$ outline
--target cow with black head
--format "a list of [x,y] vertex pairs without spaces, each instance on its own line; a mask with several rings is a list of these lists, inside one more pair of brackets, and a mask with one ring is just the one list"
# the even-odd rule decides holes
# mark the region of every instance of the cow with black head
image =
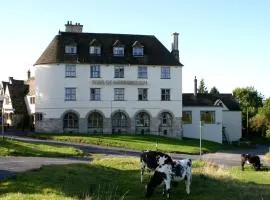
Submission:
[[190,188],[192,177],[192,163],[191,159],[183,159],[181,160],[177,160],[172,163],[162,165],[157,167],[147,186],[147,190],[145,195],[147,198],[151,197],[153,193],[155,188],[159,185],[163,183],[164,185],[163,195],[166,195],[168,199],[170,197],[171,183],[172,182],[180,182],[181,180],[185,180],[186,192],[188,194],[190,194]]
[[141,184],[143,181],[143,176],[146,169],[149,171],[154,171],[158,168],[156,167],[162,166],[165,164],[172,164],[173,162],[172,158],[168,155],[161,152],[155,151],[145,151],[140,154],[141,171]]
[[259,156],[250,154],[242,154],[241,157],[241,166],[243,171],[244,169],[244,165],[247,164],[251,164],[254,168],[256,171],[260,170],[261,166],[261,164]]

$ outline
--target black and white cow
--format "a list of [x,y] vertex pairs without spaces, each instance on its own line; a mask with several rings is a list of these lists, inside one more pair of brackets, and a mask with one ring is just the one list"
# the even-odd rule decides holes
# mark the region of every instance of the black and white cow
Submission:
[[252,165],[256,171],[259,170],[260,170],[261,166],[261,164],[259,156],[250,154],[242,154],[241,157],[241,164],[242,170],[244,170],[244,166],[247,162],[247,164],[252,164]]
[[182,180],[185,180],[186,192],[188,194],[190,194],[190,188],[192,177],[192,163],[191,159],[184,159],[182,160],[177,160],[172,162],[174,163],[165,164],[157,167],[147,186],[147,190],[145,195],[147,198],[151,197],[153,193],[155,188],[162,183],[164,183],[164,186],[163,195],[166,195],[168,199],[170,196],[171,182],[178,182]]
[[145,151],[140,155],[141,171],[141,184],[143,181],[143,176],[146,169],[149,171],[153,171],[157,169],[157,167],[162,166],[165,164],[172,164],[173,162],[172,158],[168,155],[161,152],[155,151]]

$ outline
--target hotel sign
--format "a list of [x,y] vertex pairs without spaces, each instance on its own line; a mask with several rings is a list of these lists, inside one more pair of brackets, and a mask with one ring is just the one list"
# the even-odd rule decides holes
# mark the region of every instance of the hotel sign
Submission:
[[92,80],[92,84],[99,85],[147,85],[147,80]]

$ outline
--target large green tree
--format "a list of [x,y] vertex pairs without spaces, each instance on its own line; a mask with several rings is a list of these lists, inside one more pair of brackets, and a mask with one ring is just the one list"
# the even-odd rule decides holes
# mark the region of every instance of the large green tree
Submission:
[[260,133],[261,133],[262,137],[263,135],[264,137],[266,132],[270,132],[270,97],[263,102],[263,106],[260,108],[259,108],[258,112],[255,116],[250,119],[250,125],[252,129]]
[[243,127],[247,128],[247,131],[248,133],[249,125],[248,123],[250,118],[254,117],[257,113],[259,108],[262,107],[263,103],[262,102],[263,97],[258,91],[253,88],[255,87],[247,87],[243,88],[235,88],[233,91],[233,95],[238,101],[240,105],[242,112]]
[[204,94],[208,93],[208,91],[203,78],[202,80],[201,78],[200,83],[198,89],[198,93],[204,93]]

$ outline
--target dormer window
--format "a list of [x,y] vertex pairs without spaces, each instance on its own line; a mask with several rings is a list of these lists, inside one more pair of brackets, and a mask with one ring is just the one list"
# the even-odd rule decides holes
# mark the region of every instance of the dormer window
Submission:
[[144,49],[140,47],[133,47],[133,56],[143,56],[144,54],[144,50],[143,52]]
[[75,45],[66,45],[65,48],[65,53],[68,54],[76,54],[77,52],[77,46]]
[[124,45],[121,44],[119,40],[116,40],[114,44],[113,45],[113,55],[116,56],[124,56]]
[[137,41],[136,40],[132,46],[133,46],[133,56],[135,57],[139,57],[144,55],[144,46]]
[[113,55],[116,56],[124,56],[124,47],[114,47],[113,50]]
[[92,55],[101,55],[101,44],[95,39],[93,39],[89,44],[89,54]]
[[101,47],[99,46],[91,46],[90,45],[89,50],[90,55],[100,55],[101,53]]

